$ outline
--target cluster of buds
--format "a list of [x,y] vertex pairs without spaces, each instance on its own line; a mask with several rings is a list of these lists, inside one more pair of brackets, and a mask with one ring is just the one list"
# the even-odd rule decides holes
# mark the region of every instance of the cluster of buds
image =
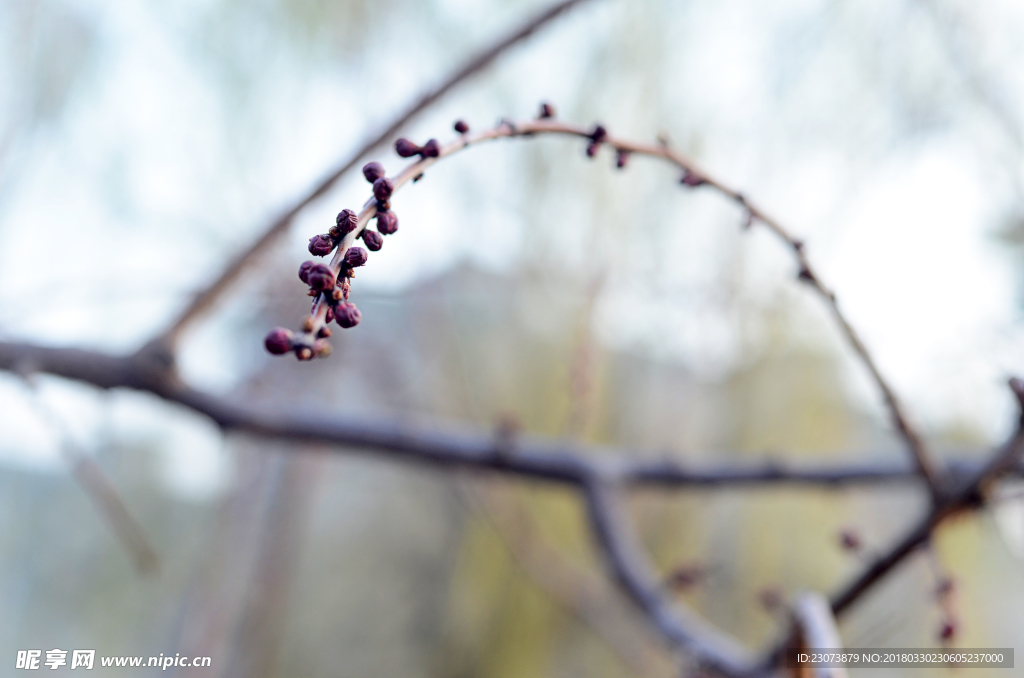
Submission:
[[586,155],[590,158],[595,157],[602,143],[607,139],[608,135],[606,128],[599,124],[597,124],[589,136],[590,142],[586,149]]
[[[370,162],[362,168],[364,178],[372,184],[376,210],[377,227],[375,231],[365,227],[360,230],[358,213],[346,208],[337,215],[335,224],[324,234],[314,236],[310,239],[308,249],[314,256],[325,257],[341,245],[346,236],[357,231],[355,238],[361,238],[366,247],[350,246],[339,253],[332,265],[310,261],[303,262],[297,276],[309,287],[308,294],[317,301],[323,301],[327,306],[324,318],[324,326],[316,330],[315,337],[310,344],[308,337],[318,325],[312,315],[307,317],[302,329],[308,335],[302,339],[286,328],[277,327],[265,337],[264,344],[267,351],[276,356],[293,352],[301,360],[308,360],[314,357],[326,357],[332,351],[328,339],[332,334],[329,324],[333,321],[345,329],[355,327],[361,320],[361,311],[349,300],[350,284],[355,269],[366,264],[369,256],[368,251],[378,252],[383,246],[383,236],[395,233],[398,229],[398,218],[390,209],[390,198],[394,190],[394,183],[386,175],[383,166],[377,162]],[[439,149],[435,139],[418,151],[428,158]],[[401,139],[395,150],[405,146]]]

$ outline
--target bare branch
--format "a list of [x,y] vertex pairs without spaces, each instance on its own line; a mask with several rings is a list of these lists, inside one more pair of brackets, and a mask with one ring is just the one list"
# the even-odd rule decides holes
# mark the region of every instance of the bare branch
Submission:
[[382,130],[372,135],[350,156],[324,178],[308,193],[294,202],[265,227],[260,237],[247,249],[235,257],[214,281],[197,294],[193,300],[158,337],[154,345],[161,346],[166,350],[173,350],[185,328],[210,310],[217,301],[253,262],[286,232],[297,215],[307,206],[328,192],[340,178],[352,169],[373,149],[386,142],[406,124],[441,98],[457,85],[487,67],[503,53],[525,39],[550,22],[586,0],[562,0],[530,20],[495,44],[476,55],[432,89],[424,93],[397,116]]
[[[124,388],[148,392],[207,416],[223,428],[284,440],[317,442],[365,449],[375,453],[427,464],[494,471],[558,482],[576,483],[584,472],[599,472],[624,484],[656,488],[695,487],[718,488],[791,485],[830,488],[840,488],[854,485],[913,482],[917,477],[912,468],[894,463],[809,467],[770,461],[756,465],[697,467],[669,459],[644,461],[637,452],[591,448],[567,442],[517,439],[513,454],[509,454],[492,434],[453,434],[421,430],[386,421],[346,420],[331,412],[259,412],[184,386],[175,376],[139,355],[121,357],[82,349],[45,347],[32,344],[0,342],[0,370],[13,371],[28,363],[36,370],[87,383],[103,389]],[[980,471],[982,463],[959,460],[950,464],[951,473],[961,477]],[[1009,469],[1017,476],[1024,475],[1024,469],[1018,464]],[[865,451],[860,457],[879,456]]]
[[713,628],[681,606],[672,604],[663,593],[658,579],[647,560],[628,522],[614,487],[605,480],[594,477],[584,484],[588,513],[595,538],[607,560],[609,568],[620,585],[638,607],[643,610],[659,630],[672,645],[691,654],[702,667],[730,676],[741,676],[747,674],[751,665],[747,651],[732,638]]
[[[858,577],[832,597],[831,606],[835,615],[841,615],[874,585],[930,539],[936,527],[948,518],[964,511],[983,506],[991,484],[1001,475],[1019,466],[1020,459],[1024,452],[1024,381],[1015,378],[1010,380],[1010,386],[1021,407],[1021,417],[1018,427],[1013,436],[990,456],[988,460],[970,474],[950,478],[949,485],[953,488],[938,498],[925,517],[887,551],[876,558]],[[788,639],[773,650],[762,665],[766,669],[777,664],[792,638],[792,630]]]

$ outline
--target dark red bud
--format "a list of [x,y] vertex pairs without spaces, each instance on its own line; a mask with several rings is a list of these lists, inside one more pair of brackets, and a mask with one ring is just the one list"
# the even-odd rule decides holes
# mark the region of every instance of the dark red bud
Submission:
[[694,173],[688,171],[682,176],[681,183],[689,187],[697,187],[702,185],[706,182],[702,177]]
[[367,229],[362,232],[363,240],[368,250],[373,251],[378,251],[382,248],[383,242],[383,238],[381,234],[376,231]]
[[939,635],[942,641],[949,641],[953,639],[957,630],[955,622],[951,620],[946,620],[941,627]]
[[394,189],[394,185],[392,181],[385,177],[381,177],[373,182],[373,191],[375,198],[379,201],[384,202],[388,200],[392,194]]
[[267,334],[265,338],[264,343],[266,350],[272,354],[277,355],[281,355],[287,353],[292,350],[293,342],[293,333],[288,329],[281,327],[277,327]]
[[331,290],[335,284],[335,277],[333,272],[330,267],[324,264],[316,264],[309,270],[308,277],[308,283],[312,289],[319,291]]
[[365,264],[368,258],[368,254],[366,250],[360,247],[350,247],[345,253],[344,259],[348,266],[353,268],[361,266]]
[[862,543],[859,535],[851,529],[845,529],[840,534],[840,543],[843,549],[850,551],[856,551],[860,550]]
[[470,128],[466,122],[460,119],[454,123],[454,129],[457,133],[462,134],[468,133]]
[[328,235],[317,235],[310,238],[308,247],[309,252],[315,256],[324,256],[330,253],[334,248],[334,240]]
[[329,323],[333,321],[335,317],[334,314],[333,308],[329,307],[328,308],[325,315],[325,323]]
[[381,235],[390,235],[394,233],[398,230],[398,221],[396,215],[390,211],[377,212],[377,229]]
[[599,143],[604,141],[607,137],[607,130],[602,125],[598,124],[590,134],[590,139],[595,142]]
[[555,109],[550,103],[545,102],[540,105],[539,119],[545,119],[554,118],[556,114]]
[[629,151],[622,149],[618,149],[616,156],[616,167],[620,169],[625,167],[629,159],[630,155]]
[[352,231],[358,226],[358,215],[353,211],[349,209],[344,209],[336,217],[337,230],[339,235],[343,236]]
[[362,168],[363,175],[368,182],[373,183],[377,179],[386,175],[384,168],[379,162],[370,162]]
[[316,264],[312,261],[307,261],[300,265],[299,274],[298,273],[300,280],[304,283],[308,283],[308,275],[311,268]]
[[[317,338],[328,338],[332,336],[332,332],[330,328],[326,327],[321,327],[317,333]],[[333,321],[333,311],[330,309],[328,309],[329,320],[324,321],[329,323],[329,322]]]
[[359,324],[361,317],[361,313],[357,307],[352,302],[341,302],[335,308],[335,318],[337,323],[344,328],[351,328]]
[[591,142],[586,149],[586,154],[589,158],[593,158],[597,153],[601,145],[597,142]]
[[422,148],[420,152],[424,158],[435,158],[440,156],[440,145],[437,139],[430,139]]
[[407,158],[420,154],[421,148],[416,144],[405,138],[399,138],[395,144],[395,150],[400,157]]

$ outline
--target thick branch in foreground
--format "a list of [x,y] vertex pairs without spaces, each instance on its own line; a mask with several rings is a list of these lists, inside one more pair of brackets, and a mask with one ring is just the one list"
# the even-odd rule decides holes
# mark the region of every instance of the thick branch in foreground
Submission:
[[[656,488],[695,487],[717,488],[792,485],[827,488],[869,484],[911,484],[920,480],[913,468],[894,463],[811,466],[796,466],[774,461],[752,465],[698,466],[668,459],[644,460],[638,452],[592,448],[566,442],[517,438],[510,447],[487,434],[448,433],[415,429],[389,421],[346,420],[335,413],[260,411],[187,387],[159,364],[150,363],[146,353],[123,357],[82,349],[45,347],[32,344],[0,342],[0,370],[24,372],[39,371],[89,384],[102,389],[125,388],[147,392],[189,408],[215,421],[221,428],[285,440],[325,443],[426,464],[495,471],[557,482],[575,482],[586,473],[596,473],[626,485]],[[981,462],[959,461],[950,463],[951,476],[965,477],[980,470]],[[1024,475],[1024,470],[1017,464],[1010,470],[1016,475]]]
[[307,206],[328,192],[340,178],[350,171],[373,149],[388,141],[407,123],[440,99],[456,86],[493,63],[502,53],[529,37],[541,28],[585,0],[562,0],[530,20],[495,44],[474,56],[434,88],[424,93],[393,119],[380,131],[366,139],[351,155],[325,177],[310,191],[287,208],[265,227],[262,233],[248,248],[233,259],[215,280],[197,294],[192,301],[169,325],[156,340],[166,349],[171,351],[186,327],[207,312],[253,262],[286,232],[297,215]]
[[[794,619],[801,641],[802,647],[812,651],[823,650],[841,650],[844,646],[840,637],[833,612],[827,599],[818,592],[805,592],[799,596],[794,606]],[[814,678],[848,678],[848,673],[845,668],[815,666],[809,673]]]

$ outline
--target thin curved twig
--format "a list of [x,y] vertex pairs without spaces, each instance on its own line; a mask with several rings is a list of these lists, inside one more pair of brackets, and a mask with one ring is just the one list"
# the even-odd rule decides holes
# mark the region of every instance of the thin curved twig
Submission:
[[[395,191],[420,176],[438,161],[479,143],[502,138],[531,137],[541,134],[567,135],[590,139],[593,144],[602,143],[616,150],[618,154],[649,156],[667,161],[684,171],[684,184],[695,187],[705,185],[713,188],[745,210],[751,221],[762,223],[790,248],[799,266],[799,278],[812,286],[825,301],[844,336],[871,376],[882,395],[897,431],[904,441],[918,472],[925,479],[934,496],[941,494],[939,467],[916,429],[912,424],[893,388],[882,374],[873,357],[839,306],[834,292],[825,285],[807,257],[803,242],[790,234],[779,222],[747,199],[743,194],[711,176],[691,159],[666,145],[639,143],[611,136],[601,127],[587,128],[550,119],[524,121],[504,121],[495,128],[476,133],[468,133],[441,148],[437,157],[424,157],[408,166],[391,180]],[[345,254],[376,214],[376,201],[371,197],[359,214],[357,227],[339,242],[331,262],[332,270],[336,277],[342,269]],[[304,332],[295,344],[312,349],[319,330],[324,327],[328,308],[327,296],[321,293],[316,298]]]

